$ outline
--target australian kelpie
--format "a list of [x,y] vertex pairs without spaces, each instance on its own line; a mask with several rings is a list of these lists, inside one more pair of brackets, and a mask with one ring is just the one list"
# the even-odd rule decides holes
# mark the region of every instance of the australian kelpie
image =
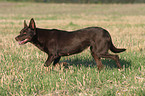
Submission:
[[108,31],[102,28],[98,27],[90,27],[78,30],[72,31],[68,31],[53,29],[48,29],[36,28],[35,22],[33,18],[30,21],[29,26],[27,26],[25,19],[24,22],[24,28],[20,31],[20,35],[18,35],[15,39],[20,42],[19,43],[21,46],[21,44],[25,44],[28,42],[32,43],[33,44],[39,48],[41,50],[48,54],[48,58],[45,63],[44,66],[48,67],[53,61],[53,65],[56,65],[59,61],[62,55],[63,56],[67,56],[78,53],[82,52],[85,49],[89,47],[90,47],[91,53],[93,57],[97,64],[98,69],[101,69],[103,66],[101,61],[100,58],[110,58],[116,61],[117,66],[120,68],[121,68],[118,55],[112,55],[108,53],[109,48],[112,52],[117,53],[119,53],[124,51],[127,49],[119,49],[114,46],[112,42],[111,37]]

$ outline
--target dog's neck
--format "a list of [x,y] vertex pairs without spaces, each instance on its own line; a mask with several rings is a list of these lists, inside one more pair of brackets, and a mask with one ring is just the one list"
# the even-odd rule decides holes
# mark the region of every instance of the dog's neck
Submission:
[[36,37],[33,37],[31,41],[29,41],[41,50],[43,51],[43,46],[38,40]]
[[[31,39],[33,40],[29,41],[41,50],[47,53],[48,53],[48,51],[46,47],[45,49],[44,42],[40,41],[44,38],[37,34],[43,33],[42,32],[43,29],[37,28],[36,29],[36,35]],[[39,36],[39,37],[38,38],[38,36]]]

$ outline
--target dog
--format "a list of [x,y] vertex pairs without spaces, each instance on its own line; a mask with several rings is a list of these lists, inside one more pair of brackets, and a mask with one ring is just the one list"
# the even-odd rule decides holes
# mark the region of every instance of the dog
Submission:
[[44,65],[46,67],[51,66],[49,65],[53,62],[54,67],[58,62],[59,62],[61,57],[64,56],[68,56],[74,54],[80,53],[81,52],[85,49],[89,47],[90,47],[91,54],[97,64],[97,66],[99,70],[103,68],[103,65],[101,61],[101,58],[108,58],[112,59],[116,61],[117,67],[121,68],[121,65],[119,61],[119,56],[117,55],[113,55],[108,53],[108,50],[110,50],[115,53],[119,53],[124,51],[127,49],[121,48],[117,48],[113,45],[111,37],[108,31],[102,28],[98,27],[90,27],[78,30],[73,31],[69,31],[54,29],[47,29],[37,28],[35,22],[33,18],[30,21],[29,26],[27,26],[25,19],[24,22],[24,28],[20,31],[20,35],[19,35],[16,37],[15,38],[17,42],[18,40],[20,45],[25,44],[29,42],[33,44],[41,50],[48,54],[48,57]]

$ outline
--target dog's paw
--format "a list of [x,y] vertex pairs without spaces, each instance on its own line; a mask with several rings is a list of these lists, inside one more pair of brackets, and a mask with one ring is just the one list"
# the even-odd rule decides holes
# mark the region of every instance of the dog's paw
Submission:
[[68,62],[63,62],[63,64],[62,62],[63,66],[69,65],[66,63]]
[[98,69],[99,71],[103,69],[104,67],[105,66],[101,65],[97,67],[99,68]]
[[50,67],[46,64],[44,64],[44,67]]

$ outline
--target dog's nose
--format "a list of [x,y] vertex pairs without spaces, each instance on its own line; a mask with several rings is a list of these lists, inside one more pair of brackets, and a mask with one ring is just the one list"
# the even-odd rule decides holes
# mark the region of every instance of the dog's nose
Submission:
[[19,38],[15,37],[15,40],[18,41],[18,39]]

